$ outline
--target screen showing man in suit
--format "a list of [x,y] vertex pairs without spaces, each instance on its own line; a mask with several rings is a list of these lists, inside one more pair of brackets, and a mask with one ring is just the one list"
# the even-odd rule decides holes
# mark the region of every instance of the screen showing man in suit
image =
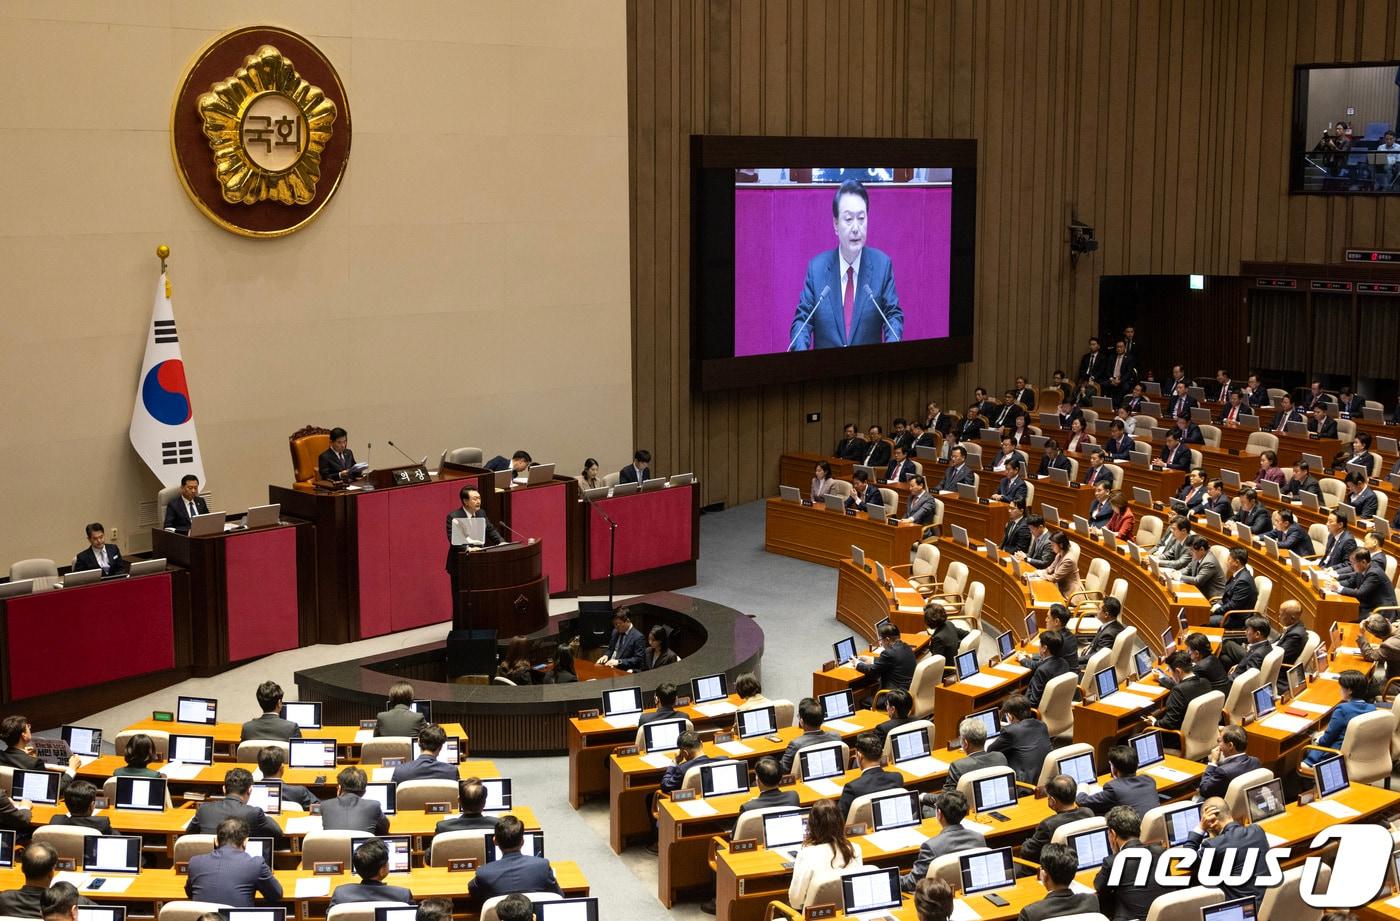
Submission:
[[949,335],[950,266],[953,187],[949,169],[790,169],[752,171],[737,170],[735,193],[734,355],[738,357],[941,338]]

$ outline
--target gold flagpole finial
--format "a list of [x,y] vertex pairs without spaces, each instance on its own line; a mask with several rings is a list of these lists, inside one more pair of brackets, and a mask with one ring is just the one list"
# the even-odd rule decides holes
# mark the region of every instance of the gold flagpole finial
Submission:
[[170,249],[168,245],[162,244],[156,248],[156,254],[161,261],[161,271],[166,272],[166,261],[170,254]]

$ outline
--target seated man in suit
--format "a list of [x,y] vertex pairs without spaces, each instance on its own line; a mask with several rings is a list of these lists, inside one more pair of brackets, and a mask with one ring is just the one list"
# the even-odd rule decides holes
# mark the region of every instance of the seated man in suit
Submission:
[[395,784],[411,780],[428,779],[442,779],[456,781],[459,776],[458,765],[439,761],[438,757],[447,740],[446,732],[438,724],[429,724],[421,729],[418,734],[420,754],[416,759],[401,764],[393,769],[392,780]]
[[355,848],[352,860],[355,874],[360,878],[360,882],[351,884],[341,884],[335,887],[328,907],[333,909],[337,905],[355,902],[397,902],[407,904],[414,902],[411,890],[404,887],[387,885],[384,881],[389,873],[389,851],[384,842],[375,837],[359,843]]
[[1058,441],[1053,437],[1048,437],[1044,446],[1043,453],[1037,471],[1037,476],[1048,477],[1052,468],[1064,470],[1067,474],[1072,470],[1072,466],[1069,459],[1061,453]]
[[904,449],[906,456],[913,455],[914,434],[907,419],[897,416],[892,422],[892,437],[893,447],[900,447]]
[[1175,418],[1190,418],[1190,410],[1198,405],[1194,397],[1189,395],[1187,382],[1179,380],[1174,387],[1168,409],[1169,416]]
[[[1265,830],[1258,824],[1243,826],[1235,821],[1224,798],[1214,797],[1202,803],[1202,817],[1196,830],[1190,832],[1185,846],[1199,850],[1217,849],[1223,852],[1224,861],[1211,861],[1212,866],[1222,866],[1226,860],[1233,866],[1263,866],[1266,853],[1270,846]],[[1264,895],[1264,887],[1256,884],[1257,874],[1246,874],[1243,882],[1221,882],[1218,887],[1224,894],[1226,900],[1252,898],[1257,906]],[[1193,870],[1193,876],[1202,864],[1198,861]]]
[[798,752],[803,748],[820,743],[840,740],[838,733],[822,729],[824,714],[819,701],[811,697],[800,700],[797,709],[798,725],[804,732],[790,742],[780,758],[780,766],[785,774],[792,771]]
[[389,709],[378,713],[374,733],[376,737],[390,736],[395,737],[414,737],[427,722],[424,715],[411,708],[416,695],[413,686],[405,681],[399,681],[390,687],[388,695]]
[[[1002,752],[985,750],[987,738],[987,729],[982,720],[968,718],[960,723],[958,729],[964,757],[952,762],[943,787],[944,792],[956,791],[960,778],[966,774],[983,768],[1008,766],[1008,760]],[[933,794],[924,793],[921,801],[927,806],[935,805]]]
[[495,896],[521,892],[551,892],[563,895],[549,862],[545,858],[523,855],[521,851],[524,841],[524,826],[517,817],[507,814],[498,818],[494,831],[494,843],[502,853],[501,857],[480,867],[468,885],[467,892],[470,903],[478,910],[485,901]]
[[1018,450],[1014,439],[1008,435],[1001,438],[999,451],[993,460],[992,466],[993,472],[1006,472],[1009,461],[1015,459],[1024,467],[1026,460],[1025,454]]
[[1065,398],[1059,405],[1057,413],[1058,426],[1062,430],[1069,430],[1074,419],[1078,418],[1082,423],[1084,418],[1082,409]]
[[903,523],[925,525],[931,523],[937,511],[937,499],[926,489],[926,480],[922,475],[916,474],[909,479],[909,498],[905,518],[901,519]]
[[39,904],[39,916],[46,921],[79,921],[80,906],[92,906],[92,902],[80,895],[73,883],[64,880],[53,883],[49,888],[41,893]]
[[1326,526],[1328,533],[1323,552],[1319,561],[1320,566],[1339,570],[1348,565],[1352,553],[1356,548],[1355,539],[1347,529],[1347,520],[1344,514],[1334,510],[1327,515]]
[[991,498],[995,501],[1010,502],[1020,501],[1024,503],[1028,493],[1028,486],[1022,475],[1023,463],[1018,457],[1013,457],[1007,461],[1006,467],[1007,473],[1000,481],[996,491]]
[[913,462],[908,459],[905,448],[897,444],[892,450],[892,459],[885,471],[885,483],[904,483],[917,474]]
[[1109,454],[1110,458],[1125,461],[1129,459],[1130,453],[1135,449],[1135,444],[1131,436],[1126,431],[1126,427],[1121,419],[1114,419],[1110,424],[1110,437],[1104,446],[1104,450]]
[[181,478],[180,493],[171,499],[164,512],[164,522],[163,527],[181,533],[188,533],[191,526],[191,520],[194,516],[208,513],[207,503],[199,494],[199,478],[192,474],[186,474]]
[[1077,800],[1078,804],[1089,808],[1097,815],[1104,815],[1112,808],[1119,805],[1131,806],[1141,815],[1160,804],[1155,783],[1151,777],[1137,775],[1138,758],[1134,749],[1127,745],[1115,745],[1108,750],[1111,779],[1096,793],[1079,793]]
[[1369,662],[1376,662],[1384,666],[1386,677],[1400,676],[1400,633],[1382,614],[1371,614],[1362,620],[1362,630],[1358,633],[1357,643],[1361,655]]
[[1046,725],[1035,714],[1027,698],[1016,693],[1002,704],[1003,730],[987,747],[988,751],[1002,753],[1015,772],[1019,781],[1033,785],[1037,783],[1045,757],[1053,749]]
[[863,674],[877,676],[881,690],[896,688],[908,691],[911,684],[916,662],[914,652],[902,639],[899,627],[891,622],[887,621],[880,625],[878,632],[880,650],[877,656],[858,656],[854,663],[855,668]]
[[245,825],[245,836],[281,838],[282,833],[278,825],[259,807],[248,805],[249,792],[253,782],[252,774],[246,768],[231,768],[224,774],[224,798],[205,800],[196,810],[189,830],[202,834],[216,834],[225,820],[231,818],[239,820]]
[[1177,499],[1186,504],[1188,513],[1193,514],[1198,512],[1207,498],[1206,475],[1204,468],[1197,467],[1191,469],[1186,480],[1176,495]]
[[1114,921],[1126,921],[1148,917],[1154,902],[1170,891],[1154,879],[1150,872],[1146,879],[1138,880],[1125,876],[1123,880],[1111,885],[1113,865],[1117,854],[1126,848],[1134,850],[1142,849],[1150,853],[1154,868],[1165,849],[1161,843],[1144,844],[1140,839],[1142,816],[1129,806],[1118,806],[1110,810],[1106,817],[1110,853],[1096,874],[1094,886],[1099,905],[1099,911]]
[[1232,647],[1230,658],[1235,659],[1235,664],[1229,673],[1231,680],[1237,679],[1251,668],[1262,668],[1264,660],[1273,647],[1269,640],[1270,626],[1266,618],[1256,615],[1245,618],[1245,646],[1243,650],[1234,640],[1226,641],[1222,647],[1222,661],[1230,661],[1224,658],[1225,647]]
[[857,426],[853,423],[846,423],[843,430],[843,437],[834,448],[832,456],[848,460],[858,460],[864,457],[866,450],[866,442],[858,433]]
[[354,470],[356,463],[353,453],[348,447],[348,435],[345,429],[336,426],[330,430],[330,447],[318,456],[318,479],[335,483],[351,482],[360,475]]
[[739,815],[751,810],[781,807],[796,807],[800,805],[799,795],[795,790],[780,790],[780,784],[784,774],[777,759],[770,757],[759,758],[753,770],[759,793],[739,806]]
[[389,822],[378,802],[363,797],[368,783],[366,773],[360,767],[344,767],[337,776],[337,797],[321,801],[322,828],[326,830],[344,829],[378,836],[388,834]]
[[1175,731],[1180,730],[1190,703],[1196,698],[1213,690],[1210,682],[1193,670],[1195,663],[1190,652],[1178,649],[1167,656],[1166,663],[1169,675],[1158,669],[1159,683],[1171,687],[1161,716],[1148,719],[1152,724],[1160,728]]
[[211,852],[190,858],[184,890],[190,899],[242,908],[253,907],[255,895],[260,894],[265,902],[281,901],[284,890],[262,857],[250,854],[244,849],[250,833],[250,826],[240,818],[229,816],[218,822],[216,830],[216,848]]
[[1228,404],[1219,418],[1218,424],[1233,428],[1239,424],[1241,417],[1254,415],[1253,411],[1246,401],[1242,391],[1231,391],[1228,400]]
[[[1051,841],[1056,830],[1067,823],[1095,817],[1091,809],[1076,804],[1077,784],[1074,778],[1068,775],[1061,774],[1051,777],[1045,788],[1046,798],[1045,802],[1052,814],[1039,822],[1031,836],[1022,844],[1020,855],[1022,859],[1034,863],[1039,863],[1042,851]],[[1025,868],[1018,868],[1018,875],[1029,875],[1035,871]]]
[[[32,738],[32,727],[26,716],[13,714],[0,721],[0,741],[6,742],[6,748],[0,752],[0,765],[27,770],[54,770],[38,757]],[[64,775],[60,779],[60,792],[66,789],[67,784],[76,776],[76,771],[81,765],[81,759],[74,754],[62,769]]]
[[888,691],[883,697],[884,709],[887,716],[886,720],[876,725],[873,730],[883,745],[891,732],[915,721],[910,715],[913,708],[913,699],[908,691],[895,688]]
[[684,718],[684,714],[675,711],[675,705],[678,695],[678,687],[672,682],[662,682],[654,691],[654,698],[656,709],[642,713],[638,722],[639,727],[644,726],[652,722],[671,719]]
[[1350,387],[1343,387],[1339,395],[1339,405],[1342,416],[1346,418],[1360,419],[1364,416],[1365,398],[1359,394],[1355,393]]
[[844,823],[848,820],[850,809],[857,797],[878,792],[903,788],[903,776],[899,771],[885,770],[882,765],[883,740],[876,732],[863,732],[856,737],[853,746],[857,755],[861,774],[844,785],[837,806]]
[[[281,780],[287,755],[279,746],[266,746],[258,753],[258,765],[261,779],[266,781]],[[296,803],[305,811],[310,812],[312,805],[321,802],[307,787],[283,782],[281,792],[281,801]]]
[[963,447],[958,446],[951,449],[948,465],[943,481],[939,484],[939,492],[948,493],[955,493],[959,484],[973,485],[975,474],[966,461],[966,452]]
[[1244,392],[1247,404],[1256,409],[1270,405],[1270,398],[1258,375],[1250,374],[1247,379],[1247,385]]
[[1056,555],[1056,549],[1050,539],[1050,535],[1043,516],[1036,514],[1032,514],[1025,517],[1030,531],[1030,545],[1021,558],[1036,569],[1044,569],[1052,563]]
[[1156,560],[1160,568],[1171,570],[1183,569],[1191,560],[1186,542],[1190,535],[1190,521],[1185,515],[1174,515],[1170,520],[1164,537],[1153,549],[1150,555]]
[[280,713],[283,700],[283,691],[277,683],[269,680],[261,683],[255,692],[258,704],[261,709],[261,716],[245,722],[241,730],[240,741],[259,739],[285,742],[292,738],[299,738],[301,734],[297,723],[283,718]]
[[1288,509],[1277,509],[1272,512],[1271,519],[1272,528],[1267,535],[1275,540],[1281,550],[1287,550],[1299,556],[1305,557],[1313,555],[1313,545],[1307,532],[1296,520],[1292,511]]
[[1310,463],[1301,460],[1294,466],[1291,476],[1281,488],[1281,493],[1286,496],[1297,497],[1303,492],[1309,492],[1321,499],[1321,491],[1319,481],[1310,471]]
[[1078,869],[1078,857],[1074,849],[1062,844],[1049,844],[1042,850],[1038,878],[1046,890],[1045,896],[1023,907],[1017,917],[1017,921],[1039,921],[1098,911],[1099,903],[1097,896],[1092,892],[1076,892],[1071,887]]
[[[1075,670],[1065,657],[1068,643],[1063,634],[1049,630],[1040,632],[1039,640],[1041,652],[1040,661],[1035,665],[1026,694],[1029,703],[1034,707],[1038,707],[1050,680]],[[1071,644],[1070,649],[1076,648]]]
[[1225,587],[1226,576],[1209,550],[1209,542],[1202,536],[1198,534],[1189,537],[1187,547],[1192,560],[1180,572],[1179,580],[1195,586],[1207,598],[1212,598],[1221,593]]
[[[103,835],[114,835],[110,817],[92,815],[93,804],[98,792],[96,787],[84,780],[75,780],[67,785],[62,794],[62,798],[68,810],[67,814],[55,814],[49,820],[49,824],[75,826],[94,829]],[[0,806],[0,825],[5,825],[3,806]],[[13,805],[6,796],[6,802],[13,810]]]
[[920,880],[924,879],[931,863],[937,858],[960,851],[985,847],[985,839],[981,833],[963,827],[962,823],[968,813],[969,804],[964,794],[954,789],[945,791],[934,797],[925,793],[923,799],[934,798],[934,813],[940,825],[939,833],[925,841],[921,846],[911,871],[899,877],[901,892],[913,892]]
[[[52,846],[41,842],[36,842],[27,846],[15,860],[19,864],[24,881],[20,888],[0,892],[0,909],[5,917],[41,918],[41,904],[44,894],[52,887],[59,856]],[[89,906],[95,903],[81,897],[79,904]]]
[[1184,445],[1203,445],[1205,441],[1204,436],[1199,426],[1193,421],[1185,417],[1176,419],[1175,430],[1180,434],[1180,439]]
[[1319,439],[1336,439],[1338,435],[1338,428],[1336,420],[1329,417],[1325,403],[1314,406],[1307,423],[1310,436]]
[[1390,607],[1396,604],[1395,590],[1383,568],[1374,564],[1370,551],[1364,548],[1357,548],[1350,555],[1351,571],[1340,574],[1337,578],[1337,592],[1358,599],[1359,616],[1363,621],[1376,607]]
[[1097,612],[1097,619],[1100,625],[1091,641],[1080,653],[1080,665],[1085,665],[1093,654],[1103,649],[1111,649],[1119,635],[1126,628],[1121,619],[1122,602],[1112,595],[1104,598]]
[[1152,466],[1158,469],[1166,469],[1188,471],[1191,467],[1192,457],[1189,449],[1182,441],[1180,429],[1172,429],[1168,435],[1158,458],[1153,459]]
[[950,416],[942,413],[938,402],[930,401],[927,405],[923,422],[926,432],[946,435],[951,431],[954,419]]
[[1009,390],[1003,394],[1001,403],[990,413],[992,426],[999,429],[1014,428],[1017,420],[1024,412],[1016,402],[1014,392]]
[[891,458],[891,444],[884,439],[882,428],[877,424],[872,424],[867,431],[865,454],[856,462],[877,469],[887,466]]
[[117,546],[106,542],[105,535],[105,527],[99,522],[94,522],[87,525],[85,530],[89,546],[77,554],[72,568],[73,572],[100,569],[103,576],[120,575],[128,572],[130,567]]
[[652,476],[649,466],[652,459],[650,451],[646,449],[638,449],[633,456],[633,462],[619,471],[619,483],[641,483]]
[[1266,534],[1272,529],[1271,517],[1268,511],[1259,500],[1257,493],[1254,489],[1246,487],[1239,492],[1240,506],[1235,519],[1246,524],[1254,535]]
[[922,421],[916,419],[910,425],[909,431],[911,435],[907,449],[906,454],[912,457],[916,456],[919,448],[936,448],[938,443],[937,434]]
[[677,746],[672,765],[666,767],[660,782],[661,792],[669,794],[682,787],[686,773],[691,769],[720,759],[713,758],[705,754],[699,736],[692,730],[685,730],[680,733],[677,739]]
[[612,619],[613,630],[608,643],[607,650],[599,659],[596,664],[624,670],[635,670],[643,667],[647,648],[646,640],[642,633],[633,626],[628,608],[620,607],[614,613]]
[[1228,496],[1224,493],[1224,482],[1219,479],[1212,479],[1207,486],[1207,495],[1205,500],[1202,504],[1202,509],[1212,511],[1220,516],[1222,523],[1231,520],[1233,516],[1233,507]]
[[866,511],[868,506],[874,505],[883,507],[883,497],[878,487],[870,483],[868,474],[863,470],[856,470],[852,477],[852,490],[845,503],[845,508],[860,511]]
[[985,422],[981,414],[981,408],[979,404],[973,402],[968,408],[966,415],[958,424],[953,433],[953,443],[957,443],[965,441],[975,442],[979,439]]
[[1284,433],[1289,423],[1304,421],[1301,412],[1294,406],[1290,395],[1284,395],[1281,399],[1279,408],[1269,430],[1275,433]]
[[1029,387],[1025,376],[1017,376],[1012,390],[1015,401],[1020,404],[1028,411],[1033,412],[1036,407],[1036,399],[1035,392]]
[[1248,568],[1249,550],[1243,547],[1232,547],[1227,557],[1226,583],[1220,599],[1212,604],[1208,622],[1208,626],[1223,626],[1226,631],[1242,629],[1248,613],[1230,614],[1227,620],[1226,611],[1252,611],[1257,603],[1258,591],[1254,578]]
[[1114,514],[1110,501],[1110,487],[1100,481],[1094,488],[1094,497],[1087,514],[1089,526],[1097,528],[1105,527]]
[[1008,522],[1004,530],[1003,538],[999,546],[1001,551],[1010,554],[1023,554],[1030,549],[1032,536],[1026,515],[1024,498],[1018,498],[1008,502]]
[[1232,724],[1218,728],[1218,744],[1208,755],[1208,764],[1198,787],[1198,796],[1202,799],[1224,796],[1232,780],[1261,766],[1259,759],[1247,753],[1248,736],[1243,726]]
[[459,791],[460,815],[439,821],[435,826],[434,835],[454,831],[480,830],[484,831],[494,829],[495,817],[483,815],[490,793],[478,777],[470,777],[459,781]]
[[1348,493],[1347,502],[1355,509],[1359,520],[1367,519],[1376,516],[1378,508],[1378,498],[1370,487],[1368,478],[1360,473],[1354,471],[1348,473],[1345,480]]
[[1310,384],[1310,389],[1304,396],[1302,402],[1302,410],[1309,412],[1319,406],[1325,407],[1330,403],[1332,398],[1324,392],[1321,381],[1313,380]]

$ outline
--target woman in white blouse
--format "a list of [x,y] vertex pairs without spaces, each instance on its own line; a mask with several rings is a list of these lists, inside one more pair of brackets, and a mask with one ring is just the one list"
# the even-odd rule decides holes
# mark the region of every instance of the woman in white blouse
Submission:
[[833,482],[831,465],[825,460],[817,462],[815,469],[810,491],[810,499],[815,504],[821,503],[829,491]]
[[1069,441],[1065,449],[1068,452],[1079,452],[1083,450],[1083,446],[1094,444],[1096,440],[1085,431],[1083,420],[1079,417],[1075,417],[1071,422]]
[[800,912],[805,906],[805,899],[813,884],[841,874],[845,869],[862,866],[861,854],[845,835],[844,817],[840,813],[835,800],[820,800],[814,804],[809,815],[807,833],[802,848],[797,852],[792,869],[792,881],[789,888],[788,903]]

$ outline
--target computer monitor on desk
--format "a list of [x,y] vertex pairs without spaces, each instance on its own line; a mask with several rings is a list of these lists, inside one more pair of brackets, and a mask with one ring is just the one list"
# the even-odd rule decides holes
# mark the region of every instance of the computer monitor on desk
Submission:
[[189,537],[201,537],[212,536],[223,533],[227,515],[225,511],[221,510],[200,515],[196,515],[192,518],[189,533]]

